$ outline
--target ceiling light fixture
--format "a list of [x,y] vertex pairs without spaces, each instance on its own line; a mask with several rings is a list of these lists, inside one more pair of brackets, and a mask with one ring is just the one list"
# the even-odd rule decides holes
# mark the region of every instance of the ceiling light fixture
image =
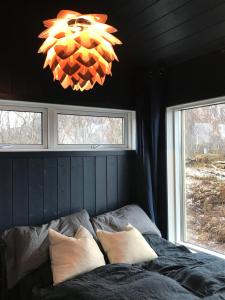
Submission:
[[112,75],[111,70],[113,61],[118,59],[114,51],[113,46],[117,44],[122,44],[122,42],[111,34],[117,31],[114,27],[106,24],[107,19],[107,15],[101,14],[81,14],[77,12],[68,10],[61,10],[58,14],[56,19],[47,20],[43,22],[47,29],[40,34],[39,38],[46,39],[37,53],[47,54],[44,66],[45,69],[48,65],[52,71],[54,76],[54,80],[58,80],[65,89],[70,86],[73,90],[79,91],[89,90],[93,88],[96,82],[103,86],[106,75]]

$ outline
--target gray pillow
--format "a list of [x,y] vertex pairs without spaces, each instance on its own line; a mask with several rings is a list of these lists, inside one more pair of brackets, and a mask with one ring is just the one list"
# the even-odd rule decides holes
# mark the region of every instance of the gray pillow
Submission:
[[93,225],[96,230],[103,230],[112,232],[115,231],[122,231],[126,225],[130,223],[132,225],[136,228],[142,233],[148,232],[154,234],[161,236],[160,232],[156,225],[155,225],[144,211],[137,205],[128,205],[121,208],[95,217],[91,219]]
[[54,220],[47,224],[42,225],[38,227],[33,227],[29,226],[23,227],[16,227],[5,231],[2,236],[3,239],[6,243],[7,274],[8,288],[11,289],[23,277],[30,272],[38,268],[43,263],[47,261],[49,256],[49,252],[48,229],[51,228],[59,232],[68,236],[73,236],[79,227],[81,225],[90,231],[96,239],[96,236],[92,226],[88,212],[85,210]]

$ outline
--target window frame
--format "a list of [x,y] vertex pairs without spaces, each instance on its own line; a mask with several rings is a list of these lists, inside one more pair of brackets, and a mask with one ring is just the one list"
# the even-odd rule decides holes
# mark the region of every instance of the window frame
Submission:
[[[97,151],[130,150],[136,150],[136,115],[135,111],[129,110],[110,109],[106,108],[87,107],[67,105],[40,103],[36,102],[14,101],[0,99],[0,109],[19,111],[38,112],[42,113],[42,145],[10,145],[8,148],[0,144],[0,152],[34,151]],[[112,145],[107,144],[97,145],[92,144],[88,145],[64,145],[58,144],[58,121],[57,114],[69,114],[93,116],[99,116],[124,118],[124,144]]]
[[[40,107],[34,107],[24,106],[22,102],[20,105],[15,105],[14,103],[10,104],[11,103],[7,102],[7,105],[4,105],[2,101],[0,101],[0,110],[11,111],[17,111],[35,113],[41,113],[42,115],[42,120],[41,135],[42,143],[40,144],[0,144],[0,150],[6,150],[4,149],[11,150],[15,149],[20,150],[24,150],[22,149],[31,150],[36,149],[40,150],[42,149],[46,149],[48,144],[48,128],[47,130],[48,124],[47,109]],[[47,134],[43,133],[47,132]]]
[[[57,149],[74,149],[75,146],[77,149],[81,149],[84,147],[95,149],[99,148],[106,149],[110,148],[111,149],[127,149],[128,147],[128,125],[129,113],[125,112],[123,113],[119,113],[107,112],[107,116],[105,112],[86,111],[84,110],[81,111],[77,110],[55,110],[55,117],[54,115],[56,125],[54,133],[54,142],[55,140],[54,147]],[[103,117],[122,118],[124,119],[123,130],[123,135],[124,143],[122,144],[58,144],[58,114],[84,116]]]
[[182,146],[183,142],[184,134],[181,134],[181,130],[185,128],[181,125],[182,119],[182,110],[210,105],[225,104],[225,97],[220,97],[218,98],[213,98],[175,106],[167,107],[166,112],[166,133],[167,155],[167,192],[168,214],[167,212],[168,220],[168,240],[176,244],[185,246],[194,252],[203,252],[220,257],[225,258],[225,253],[224,255],[215,251],[204,248],[198,245],[192,244],[185,242],[185,190],[183,177],[184,161],[184,150]]

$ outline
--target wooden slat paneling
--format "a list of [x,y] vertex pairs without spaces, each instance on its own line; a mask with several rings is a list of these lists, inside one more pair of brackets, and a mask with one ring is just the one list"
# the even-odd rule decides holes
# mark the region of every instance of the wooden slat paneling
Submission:
[[[188,22],[194,21],[193,22],[197,21],[196,28],[197,31],[199,26],[203,25],[207,26],[207,22],[203,18],[203,22],[198,21],[206,15],[207,19],[207,13],[211,11],[213,17],[215,7],[220,6],[223,2],[223,0],[215,0],[210,3],[204,0],[199,0],[197,1],[189,1],[184,5],[179,6],[175,10],[168,14],[164,15],[164,17],[158,19],[153,22],[149,22],[152,16],[155,17],[151,11],[146,11],[146,15],[145,26],[144,25],[139,35],[137,33],[137,39],[145,41],[152,39],[164,33],[169,34],[171,30],[177,28],[181,28],[184,33],[189,31],[189,26]],[[214,20],[215,22],[218,20]],[[186,30],[182,29],[186,28]],[[220,8],[223,9],[223,7]],[[149,17],[149,19],[146,18]],[[143,23],[143,17],[142,20]]]
[[34,158],[36,159],[29,159],[29,177],[28,182],[29,180],[29,224],[34,225],[43,223],[44,210],[44,206],[43,179],[43,159],[38,159]]
[[13,222],[12,217],[12,210],[13,206],[12,199],[12,160],[10,159],[0,159],[0,229],[5,229],[12,226]]
[[95,176],[95,162],[96,158],[94,157],[85,157],[84,160],[84,207],[88,210],[91,215],[95,215],[96,205],[96,195]]
[[106,157],[96,157],[96,214],[99,214],[107,210],[107,170]]
[[23,158],[13,159],[13,168],[12,181],[13,185],[12,189],[13,195],[13,223],[15,226],[24,225],[28,225],[29,223],[29,196],[28,175],[28,159]]
[[107,159],[107,209],[109,210],[114,209],[117,207],[118,197],[118,157],[116,156],[108,156]]
[[70,213],[70,186],[70,158],[68,157],[58,158],[58,216],[62,216]]
[[132,167],[135,163],[136,159],[136,154],[132,151],[122,152],[82,152],[78,152],[58,153],[54,152],[26,153],[0,153],[0,231],[14,226],[31,225],[36,225],[47,222],[60,216],[79,211],[84,208],[92,215],[103,213],[108,210],[118,208],[131,201],[133,194],[135,184],[133,180]]
[[71,210],[74,211],[78,211],[84,208],[84,179],[83,158],[81,157],[72,157],[71,160]]
[[204,48],[207,48],[207,45],[218,39],[221,39],[225,37],[225,21],[223,21],[202,31],[192,35],[190,37],[178,40],[176,43],[169,44],[162,48],[158,49],[155,51],[151,53],[151,58],[156,61],[159,57],[163,59],[165,59],[168,57],[172,57],[179,54],[182,56],[182,53],[187,53],[189,50],[189,55],[191,55],[190,51],[194,51],[203,45],[204,45]]
[[58,183],[58,168],[57,159],[55,158],[45,158],[44,161],[44,222],[47,222],[52,219],[57,218],[58,214],[58,191],[57,187]]
[[[211,7],[206,6],[207,10],[204,14],[198,15],[197,13],[197,17],[191,19],[187,18],[187,19],[182,26],[171,26],[171,30],[165,30],[165,26],[163,31],[158,35],[153,36],[152,35],[153,39],[151,39],[151,34],[146,35],[146,49],[151,42],[151,51],[159,49],[183,39],[191,37],[193,35],[219,23],[220,22],[224,21],[224,17],[221,13],[221,10],[225,12],[225,3],[220,1],[216,1],[221,5],[215,7],[213,2]],[[186,30],[182,30],[185,26]],[[204,7],[199,6],[203,9]],[[157,32],[153,31],[155,35],[155,33]],[[186,13],[187,15],[187,10]]]

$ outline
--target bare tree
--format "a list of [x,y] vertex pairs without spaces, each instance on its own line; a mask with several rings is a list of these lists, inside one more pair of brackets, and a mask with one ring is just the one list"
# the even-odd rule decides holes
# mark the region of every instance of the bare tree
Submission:
[[3,144],[7,143],[8,144],[41,144],[42,140],[42,120],[41,113],[29,112],[0,110],[0,143]]
[[185,137],[185,143],[186,155],[189,156],[193,155],[195,153],[202,153],[203,149],[207,148],[209,152],[216,153],[222,152],[225,153],[224,147],[225,137],[221,129],[225,124],[225,105],[221,104],[222,105],[214,105],[196,108],[191,109],[184,111]]
[[101,117],[89,116],[62,115],[61,115],[58,115],[58,123],[59,133],[58,135],[60,144],[122,144],[123,140],[123,122],[122,118]]

